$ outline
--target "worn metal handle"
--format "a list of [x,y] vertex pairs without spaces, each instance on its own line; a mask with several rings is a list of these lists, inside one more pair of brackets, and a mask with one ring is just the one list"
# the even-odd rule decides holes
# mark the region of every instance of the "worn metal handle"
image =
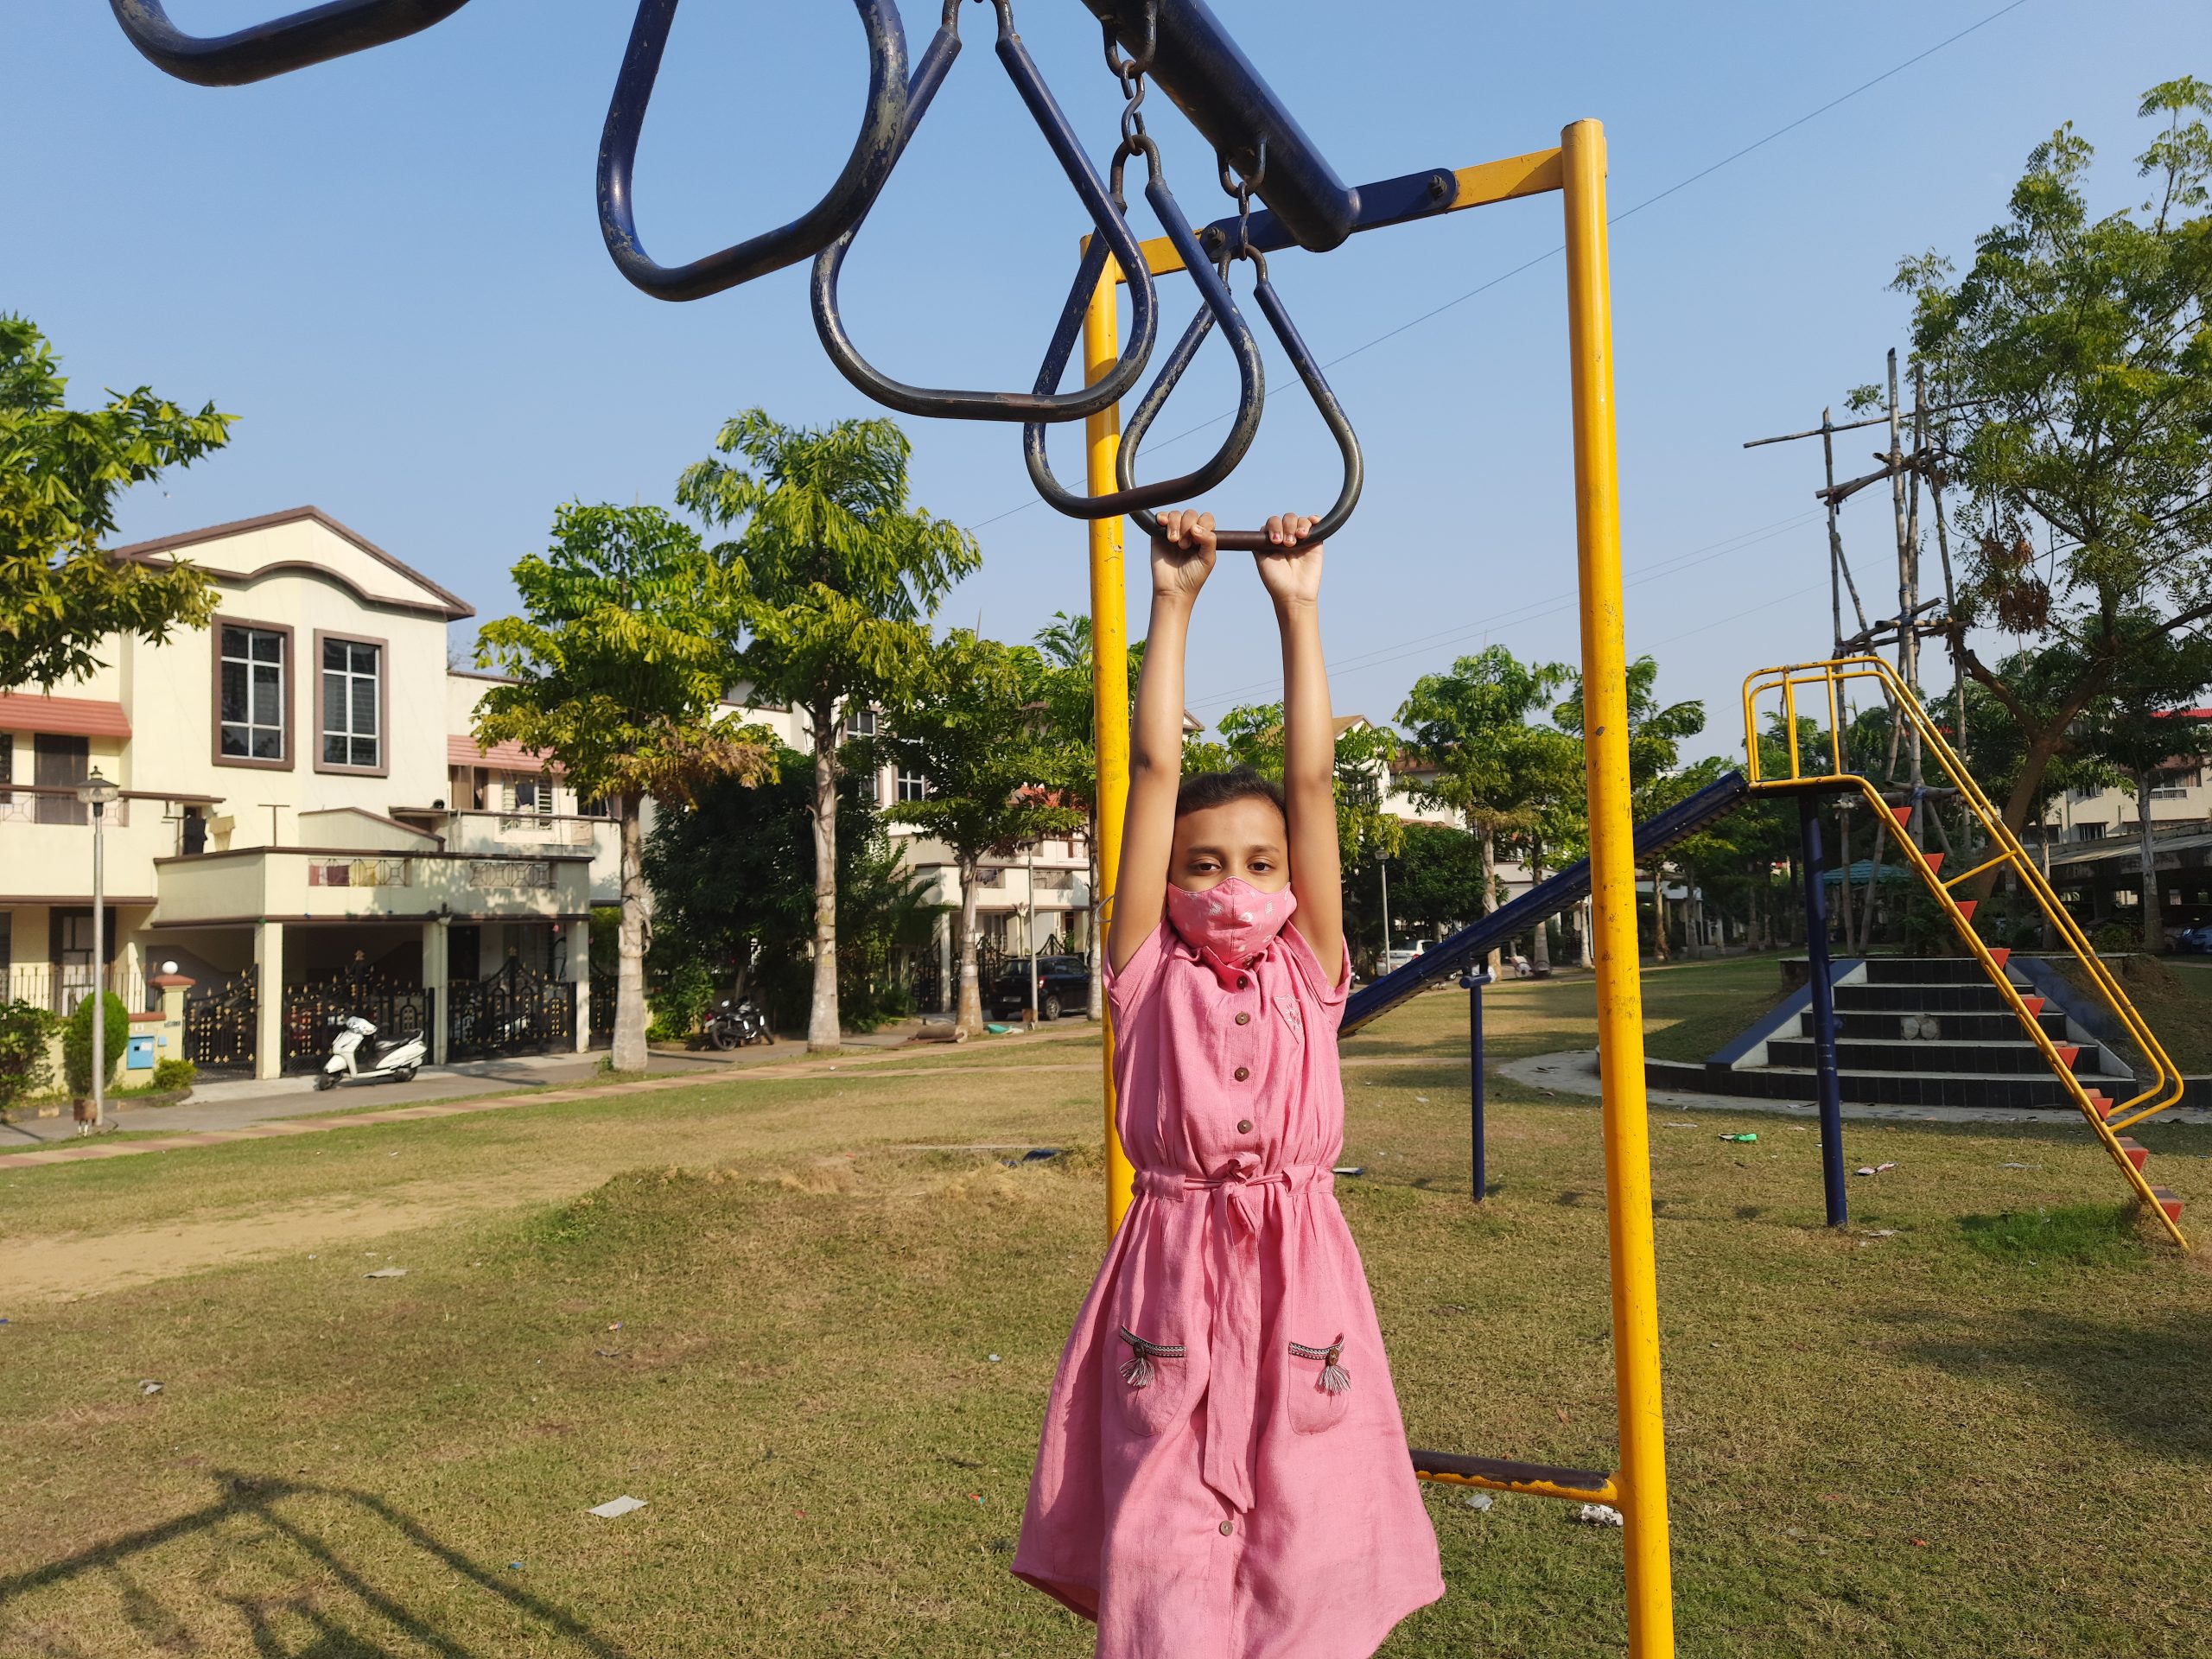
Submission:
[[[1222,274],[1206,259],[1163,179],[1154,178],[1146,194],[1198,289],[1203,303],[1139,404],[1129,429],[1140,435],[1184,375],[1208,334],[1219,321],[1237,363],[1240,378],[1239,402],[1230,433],[1212,459],[1183,476],[1135,486],[1128,467],[1117,468],[1117,489],[1096,497],[1072,493],[1059,484],[1048,462],[1044,425],[1032,423],[1024,427],[1024,457],[1033,484],[1046,504],[1071,517],[1096,519],[1188,498],[1224,480],[1242,460],[1256,434],[1265,404],[1264,371],[1256,340],[1239,313]],[[1092,239],[1036,383],[1040,391],[1058,383],[1071,357],[1089,300],[1103,269],[1103,246]]]
[[430,27],[461,9],[467,0],[335,0],[219,36],[194,36],[178,29],[168,18],[161,0],[111,0],[111,10],[129,41],[152,63],[173,77],[201,86],[219,86],[249,84],[403,38]]
[[[1336,500],[1303,539],[1309,543],[1324,540],[1336,533],[1351,518],[1363,487],[1363,462],[1357,435],[1320,367],[1271,283],[1263,254],[1248,250],[1258,272],[1254,296],[1338,445],[1343,462],[1343,480]],[[1148,396],[1133,413],[1122,436],[1116,464],[1117,484],[1128,488],[1141,440],[1165,399]],[[1266,551],[1274,546],[1264,531],[1216,531],[1215,542],[1219,550]],[[1155,517],[1136,508],[1128,515],[1148,537],[1160,534]]]
[[683,302],[709,296],[811,257],[859,222],[897,161],[907,107],[906,41],[895,0],[853,0],[868,40],[870,70],[865,115],[852,150],[836,179],[815,206],[791,222],[685,264],[663,267],[646,254],[636,228],[632,189],[637,146],[678,0],[641,0],[607,116],[599,156],[597,186],[600,219],[606,245],[619,270],[636,287],[657,298]]
[[[925,388],[890,378],[861,357],[844,325],[837,293],[842,264],[866,212],[817,255],[810,296],[818,335],[834,365],[863,394],[887,406],[914,416],[976,420],[1058,423],[1085,417],[1117,402],[1141,376],[1156,340],[1156,293],[1138,240],[1014,29],[1009,0],[993,0],[999,24],[995,52],[1094,222],[1093,246],[1119,261],[1131,288],[1131,340],[1109,372],[1093,384],[1066,393],[1052,393],[1048,384],[1027,393]],[[892,159],[904,152],[961,48],[957,28],[958,0],[947,0],[941,26],[920,60],[906,92],[905,120]]]

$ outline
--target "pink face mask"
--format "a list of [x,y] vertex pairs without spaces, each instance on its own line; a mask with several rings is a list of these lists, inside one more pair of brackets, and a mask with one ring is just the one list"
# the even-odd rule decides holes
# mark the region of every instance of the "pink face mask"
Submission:
[[1262,892],[1241,878],[1232,877],[1199,893],[1169,885],[1166,890],[1168,918],[1176,932],[1227,979],[1234,978],[1234,969],[1249,963],[1265,951],[1296,909],[1297,901],[1292,891]]

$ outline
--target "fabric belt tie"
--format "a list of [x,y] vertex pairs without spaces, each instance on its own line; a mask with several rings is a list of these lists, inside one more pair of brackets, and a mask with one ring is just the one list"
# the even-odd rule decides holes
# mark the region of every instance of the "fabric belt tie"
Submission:
[[1317,1185],[1333,1187],[1330,1165],[1298,1166],[1262,1173],[1256,1154],[1240,1152],[1212,1177],[1191,1176],[1179,1170],[1147,1167],[1135,1172],[1135,1192],[1181,1204],[1192,1193],[1205,1193],[1210,1218],[1208,1272],[1211,1319],[1209,1344],[1209,1376],[1202,1471],[1206,1484],[1238,1511],[1249,1511],[1254,1503],[1248,1453],[1255,1404],[1262,1330],[1257,1237],[1265,1196],[1254,1189],[1275,1186],[1300,1195]]

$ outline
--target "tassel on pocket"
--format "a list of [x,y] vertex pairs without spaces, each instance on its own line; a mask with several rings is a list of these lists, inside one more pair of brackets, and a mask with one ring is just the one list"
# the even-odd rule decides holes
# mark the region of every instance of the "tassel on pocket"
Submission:
[[1317,1382],[1319,1390],[1333,1396],[1349,1392],[1351,1379],[1340,1363],[1344,1338],[1341,1334],[1327,1347],[1311,1346],[1293,1341],[1288,1344],[1289,1351],[1297,1357],[1322,1362],[1323,1367]]
[[1133,1333],[1124,1326],[1119,1329],[1120,1338],[1132,1349],[1132,1357],[1120,1367],[1120,1375],[1133,1389],[1142,1389],[1151,1385],[1156,1375],[1153,1359],[1183,1359],[1186,1352],[1185,1346],[1154,1344]]

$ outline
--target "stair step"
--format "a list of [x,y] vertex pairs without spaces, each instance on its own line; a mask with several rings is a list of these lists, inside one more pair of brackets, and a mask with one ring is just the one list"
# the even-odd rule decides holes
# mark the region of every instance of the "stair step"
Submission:
[[2011,1013],[2012,1006],[1999,989],[1985,979],[1977,984],[1845,984],[1834,988],[1834,1002],[1839,1010],[1893,1011],[1919,1013]]
[[2154,1186],[2152,1190],[2155,1200],[2170,1220],[2178,1223],[2184,1203],[2167,1188]]
[[[1930,1039],[1906,1038],[1903,1024],[1906,1019],[1934,1020],[1936,1028],[1936,1039],[1965,1042],[1977,1041],[2026,1043],[2031,1041],[2017,1016],[2009,1011],[1939,1014],[1923,1011],[1877,1010],[1838,1013],[1837,1020],[1839,1039],[1902,1041]],[[2037,1022],[2055,1043],[2065,1041],[2068,1034],[2064,1015],[2053,1012],[2043,1014]],[[1813,1035],[1813,1016],[1808,1009],[1800,1014],[1796,1035],[1808,1038]]]
[[[1840,1040],[1836,1046],[1840,1071],[1910,1073],[1961,1073],[1990,1075],[2050,1075],[2050,1067],[2041,1050],[2023,1037],[2007,1041],[1961,1041],[1943,1038],[1887,1040]],[[1815,1041],[1808,1037],[1782,1037],[1769,1040],[1768,1064],[1777,1066],[1813,1066],[1815,1063]],[[2069,1070],[2098,1077],[2101,1052],[2095,1046],[2068,1045],[2058,1048]]]
[[1978,957],[1968,956],[1936,957],[1869,957],[1865,962],[1866,984],[1988,984],[1987,972]]
[[2147,1149],[2131,1137],[2123,1136],[2118,1137],[2117,1144],[2130,1163],[2139,1172],[2144,1168],[2148,1154]]
[[[1859,1103],[1912,1107],[1970,1107],[1986,1109],[2068,1111],[2077,1109],[2072,1092],[2045,1068],[2042,1071],[2011,1074],[1909,1071],[1840,1071],[1838,1079],[1841,1099]],[[1707,1067],[1707,1086],[1718,1093],[1738,1093],[1757,1097],[1810,1101],[1817,1098],[1817,1073],[1809,1066],[1776,1065],[1734,1070],[1719,1066]]]

